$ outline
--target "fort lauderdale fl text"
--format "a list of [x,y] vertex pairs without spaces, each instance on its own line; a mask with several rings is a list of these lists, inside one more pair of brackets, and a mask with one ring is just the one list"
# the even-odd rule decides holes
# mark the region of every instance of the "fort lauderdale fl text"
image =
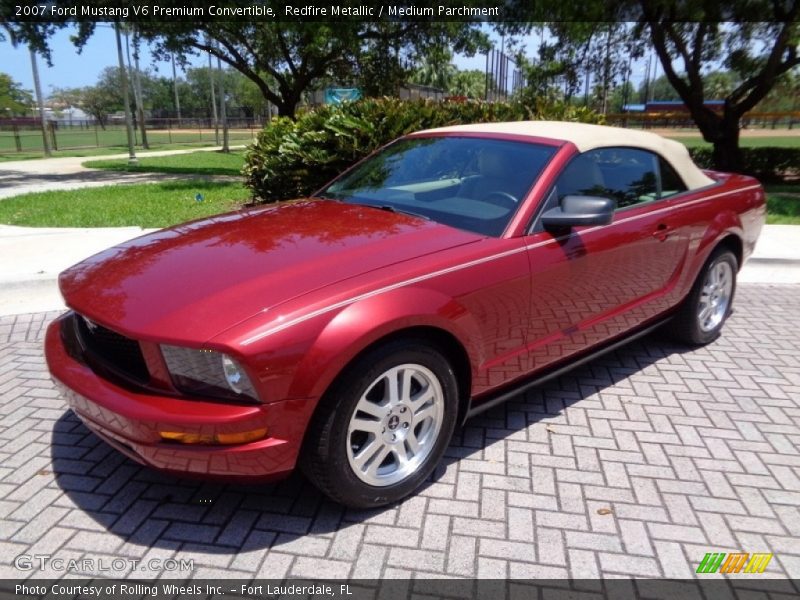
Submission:
[[363,17],[380,18],[384,16],[405,18],[422,17],[459,17],[482,18],[499,17],[499,6],[481,7],[447,5],[429,6],[405,5],[377,5],[341,6],[333,4],[328,6],[308,5],[285,5],[279,8],[264,5],[240,6],[220,6],[212,5],[199,7],[195,6],[162,6],[154,4],[135,4],[124,6],[90,6],[86,5],[60,6],[56,3],[48,4],[15,6],[16,17],[105,17],[126,19],[132,16],[160,17],[164,18],[177,17],[181,18],[224,17],[298,18],[309,17]]
[[102,597],[117,595],[139,597],[150,596],[156,598],[161,594],[171,597],[180,596],[220,596],[228,593],[239,594],[248,597],[281,597],[297,595],[302,596],[353,596],[349,584],[332,585],[325,583],[291,584],[284,585],[242,584],[235,587],[208,584],[200,585],[151,584],[131,583],[90,585],[78,583],[59,583],[50,585],[15,584],[15,595],[63,596]]

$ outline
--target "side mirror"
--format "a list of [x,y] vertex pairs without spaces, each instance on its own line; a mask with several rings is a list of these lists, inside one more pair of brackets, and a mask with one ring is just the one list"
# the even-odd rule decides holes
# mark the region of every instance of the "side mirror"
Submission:
[[615,203],[612,199],[590,196],[566,196],[558,206],[546,211],[542,216],[542,224],[546,230],[563,230],[578,226],[597,225],[604,225],[612,222],[615,207]]

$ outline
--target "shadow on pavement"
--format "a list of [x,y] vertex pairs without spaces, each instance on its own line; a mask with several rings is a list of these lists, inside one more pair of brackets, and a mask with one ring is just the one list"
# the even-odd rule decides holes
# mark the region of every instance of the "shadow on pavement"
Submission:
[[[231,485],[175,478],[138,465],[110,447],[83,426],[79,419],[70,411],[61,416],[55,424],[52,437],[52,463],[56,482],[75,505],[109,532],[132,544],[173,549],[180,543],[184,551],[226,554],[277,547],[292,542],[313,544],[313,538],[303,539],[310,534],[329,534],[365,521],[394,525],[397,506],[368,511],[347,509],[326,499],[297,472],[281,483],[266,485]],[[465,459],[490,461],[481,455],[493,442],[509,437],[535,423],[555,417],[568,407],[612,386],[625,386],[626,379],[666,357],[693,349],[666,341],[658,334],[652,334],[614,351],[546,384],[470,420],[456,434],[441,463],[419,492],[423,497],[442,496],[441,489],[436,490],[436,481],[445,482],[455,475],[459,461]],[[425,500],[413,496],[398,506],[401,511],[407,503],[412,511],[414,504]]]

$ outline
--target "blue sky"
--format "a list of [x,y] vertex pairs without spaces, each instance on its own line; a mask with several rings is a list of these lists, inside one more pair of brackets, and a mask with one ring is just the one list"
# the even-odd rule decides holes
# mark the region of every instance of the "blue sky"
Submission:
[[[109,24],[99,23],[93,35],[79,54],[69,38],[73,29],[65,29],[56,33],[50,40],[54,65],[50,68],[40,56],[39,60],[39,70],[43,93],[47,97],[53,88],[78,87],[93,85],[103,68],[117,65],[116,45],[113,30]],[[8,73],[13,79],[21,83],[25,89],[32,90],[33,86],[30,60],[27,47],[14,48],[9,41],[0,42],[0,72]],[[144,47],[140,56],[140,64],[142,68],[153,70],[164,76],[171,76],[171,65],[167,62],[154,62],[149,51]],[[460,69],[485,69],[485,55],[478,55],[473,57],[456,56],[454,61]],[[644,79],[644,61],[633,66],[632,80],[636,84]],[[539,34],[530,36],[526,48],[529,55],[534,53],[539,40]],[[207,56],[190,58],[190,64],[194,66],[207,66]],[[500,40],[490,34],[498,47]]]
[[[79,54],[69,38],[74,30],[66,29],[57,32],[50,41],[53,66],[49,68],[43,58],[39,57],[38,65],[43,94],[47,96],[53,88],[78,87],[93,85],[97,80],[99,74],[105,67],[118,65],[115,37],[113,30],[108,24],[98,23],[95,32]],[[6,72],[26,89],[33,90],[32,73],[28,49],[24,46],[14,47],[7,41],[0,43],[0,72]],[[152,63],[152,57],[147,49],[143,48],[140,54],[140,66],[151,70],[155,67],[161,75],[171,76],[171,65],[167,62]],[[191,62],[197,65],[207,65],[207,57],[195,57]]]
[[[39,71],[44,96],[48,95],[52,88],[77,87],[92,85],[96,82],[98,75],[105,67],[117,65],[116,43],[113,30],[109,24],[98,23],[95,32],[90,38],[80,54],[69,38],[75,30],[69,29],[60,30],[50,40],[53,66],[49,68],[43,58],[39,56]],[[15,48],[8,41],[0,43],[0,72],[8,73],[13,79],[21,83],[24,88],[32,90],[33,84],[29,53],[26,47],[22,46]],[[144,46],[140,56],[140,64],[142,68],[157,69],[158,73],[165,76],[171,76],[171,65],[167,62],[154,62],[149,51]],[[456,57],[456,64],[463,69],[483,69],[485,65],[485,57],[482,55],[470,58],[461,56]],[[207,66],[207,56],[190,58],[190,63],[195,66]]]

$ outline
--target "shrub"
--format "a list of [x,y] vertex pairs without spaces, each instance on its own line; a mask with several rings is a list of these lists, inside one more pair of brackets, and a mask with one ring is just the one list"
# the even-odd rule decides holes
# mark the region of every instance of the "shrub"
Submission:
[[[743,165],[742,172],[746,174],[754,176],[760,180],[766,182],[782,181],[788,176],[800,174],[800,148],[768,147],[750,147],[741,149]],[[690,148],[690,154],[697,165],[702,168],[713,169],[712,149],[707,147]]]
[[265,127],[247,154],[243,171],[247,183],[257,201],[271,202],[304,196],[318,189],[339,173],[371,152],[398,137],[417,130],[457,124],[535,119],[562,120],[596,123],[602,121],[602,117],[593,111],[560,103],[508,103],[405,101],[393,98],[363,100],[336,106],[328,105],[300,115],[295,122],[287,118],[277,118]]

